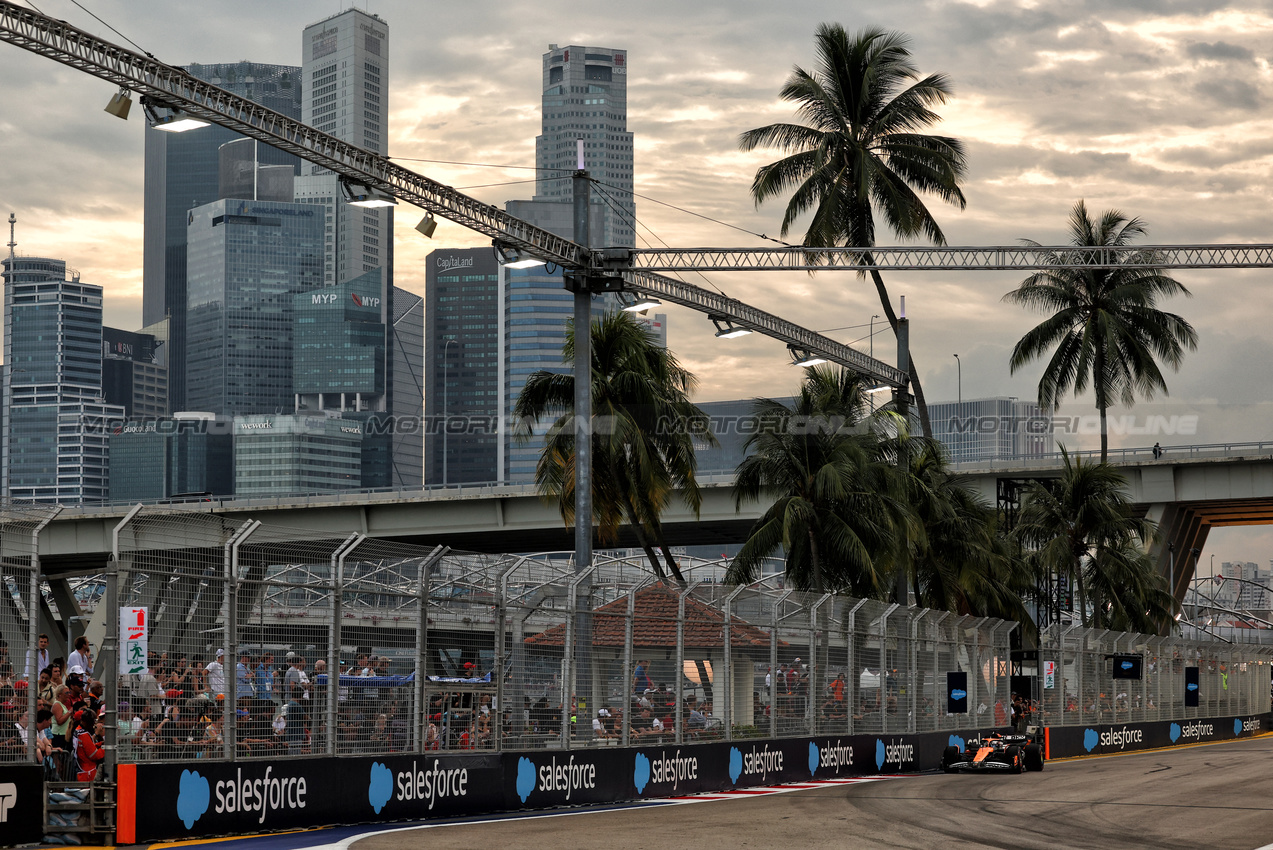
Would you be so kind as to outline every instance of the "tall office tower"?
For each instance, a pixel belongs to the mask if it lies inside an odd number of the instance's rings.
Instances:
[[[148,126],[145,132],[144,248],[143,263],[143,325],[153,325],[169,317],[169,379],[170,411],[187,409],[185,397],[187,227],[188,211],[224,197],[220,192],[221,145],[245,137],[214,125],[178,134],[162,132]],[[244,62],[186,66],[190,74],[295,119],[301,118],[301,86],[300,67]],[[263,144],[251,143],[263,166],[288,165],[299,174],[299,158]]]
[[[292,203],[219,200],[188,212],[187,405],[191,409],[230,416],[291,411],[296,407],[293,386],[293,296],[321,286],[322,252],[322,219],[312,206]]]
[[[499,376],[501,305],[498,265],[490,248],[444,249],[431,252],[426,259],[425,332],[425,419],[428,424],[425,442],[425,482],[431,484],[491,483],[500,480],[498,462],[498,430],[501,408],[501,382]],[[531,337],[519,336],[510,341],[514,361],[521,356],[519,346],[533,344]],[[512,309],[520,310],[520,300]]]
[[[935,438],[945,445],[953,462],[1032,457],[1039,457],[1054,450],[1052,422],[1036,403],[1021,401],[1014,398],[999,397],[929,404],[929,412]]]
[[[305,123],[349,143],[378,154],[387,154],[388,76],[388,26],[383,19],[353,7],[305,28],[302,39],[304,92],[301,117]],[[296,200],[325,205],[329,218],[323,283],[338,284],[373,270],[381,270],[386,287],[393,283],[393,210],[356,208],[343,203],[338,177],[325,169],[307,162],[296,186]]]
[[[585,164],[595,182],[591,202],[603,209],[603,227],[592,234],[594,247],[634,247],[635,208],[633,198],[633,134],[627,130],[627,55],[625,50],[572,45],[563,49],[553,44],[543,56],[542,133],[536,138],[536,164],[538,171],[534,201],[571,204],[574,200],[570,175],[577,167],[577,140],[583,139]]]
[[[102,287],[80,282],[78,272],[67,276],[66,263],[60,259],[9,256],[3,260],[4,292],[5,427],[1,444],[4,498],[67,504],[101,501],[107,497],[109,422],[123,419],[124,408],[102,402]]]
[[[566,238],[574,238],[572,173],[577,167],[577,141],[582,139],[585,164],[594,180],[590,213],[590,242],[593,247],[634,247],[633,136],[627,129],[627,51],[604,48],[550,45],[542,60],[542,132],[536,139],[537,188],[532,200],[508,201],[507,212]],[[567,374],[571,371],[561,358],[567,320],[572,315],[572,295],[563,289],[561,273],[542,266],[519,270],[501,269],[501,292],[506,333],[500,359],[500,381],[504,395],[503,412],[509,416],[528,376],[538,370]],[[517,483],[531,482],[543,446],[542,425],[528,441],[517,442],[506,427],[499,443],[499,468],[504,480]],[[594,298],[594,315],[615,307],[612,297]]]
[[[153,333],[131,332],[103,326],[102,359],[102,371],[103,396],[108,403],[122,406],[128,418],[154,418],[167,416],[167,387],[168,375],[164,357],[164,341]]]
[[[378,272],[373,271],[337,286],[322,287],[301,293],[293,297],[293,370],[292,385],[296,410],[346,412],[382,412],[386,410],[386,301]]]
[[[399,489],[419,488],[423,483],[424,438],[423,411],[425,377],[424,370],[424,299],[404,289],[394,287],[392,300],[391,339],[391,352],[390,356],[392,381],[390,410],[393,426],[390,454],[392,467],[390,486]]]
[[[225,496],[234,494],[234,459],[232,437],[232,418],[205,413],[178,413],[174,417],[127,422],[110,436],[110,500],[130,502],[158,500],[184,496]]]

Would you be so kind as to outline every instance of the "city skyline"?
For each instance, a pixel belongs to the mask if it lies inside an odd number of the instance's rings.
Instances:
[[[1051,245],[1063,239],[1067,209],[1081,197],[1097,211],[1114,206],[1146,219],[1152,243],[1265,242],[1259,215],[1272,178],[1261,105],[1268,99],[1271,73],[1265,47],[1273,18],[1255,4],[1161,5],[1143,9],[1112,3],[1082,3],[1060,11],[1007,3],[905,3],[892,7],[810,2],[788,11],[761,4],[651,5],[639,13],[570,4],[570,31],[513,3],[494,21],[459,8],[429,10],[429,38],[398,46],[389,81],[388,149],[408,166],[495,204],[530,194],[526,185],[490,186],[533,176],[533,172],[405,161],[409,158],[531,166],[539,120],[541,57],[548,43],[621,44],[634,75],[628,99],[637,192],[759,233],[776,234],[782,204],[754,208],[747,191],[754,168],[777,157],[773,150],[744,155],[735,150],[739,131],[793,116],[776,95],[793,64],[814,65],[812,30],[821,20],[898,29],[910,34],[917,68],[949,75],[955,92],[936,130],[965,139],[969,151],[968,210],[932,206],[951,244],[1009,244],[1024,236]],[[0,52],[0,67],[21,99],[0,93],[0,114],[7,115],[0,156],[29,164],[28,178],[0,189],[0,203],[18,212],[20,253],[60,256],[107,288],[107,325],[139,327],[141,125],[101,114],[110,86],[13,47]],[[1139,417],[1201,412],[1198,433],[1160,436],[1164,444],[1273,437],[1264,412],[1273,389],[1261,372],[1231,365],[1268,356],[1255,271],[1177,272],[1197,297],[1167,305],[1195,323],[1203,342],[1178,375],[1168,375],[1171,400],[1111,412]],[[1039,367],[1009,376],[1006,352],[1036,318],[998,302],[1022,274],[895,273],[885,277],[894,295],[907,294],[914,354],[931,401],[954,399],[959,352],[964,397],[1031,396]],[[324,14],[231,1],[214,19],[192,4],[115,3],[94,10],[169,64],[222,61],[227,55],[290,65],[301,61],[295,34]],[[789,392],[799,378],[779,344],[756,336],[716,341],[704,316],[671,310],[671,348],[701,378],[700,400]],[[815,329],[865,325],[880,308],[870,287],[850,275],[709,274],[725,292]],[[674,246],[764,244],[760,239],[638,199],[642,223]],[[435,248],[485,245],[485,240],[443,220],[432,243],[415,236],[409,214],[396,225],[398,284],[423,292],[423,256]],[[371,2],[366,7],[393,27],[418,27],[425,12],[402,2]],[[115,41],[117,37],[64,1],[45,10]],[[892,336],[876,333],[876,355],[891,360]],[[850,343],[866,335],[865,327],[828,333]],[[1093,413],[1087,400],[1062,408],[1069,416]],[[1113,445],[1154,442],[1141,435],[1115,435]]]

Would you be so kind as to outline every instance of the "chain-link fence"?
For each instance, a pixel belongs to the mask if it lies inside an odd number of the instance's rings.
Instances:
[[[1262,649],[1072,629],[1044,632],[1037,670],[1021,670],[1008,649],[1015,623],[786,589],[776,560],[752,586],[724,585],[725,561],[681,558],[685,584],[656,582],[643,559],[600,553],[589,570],[577,571],[570,553],[478,556],[355,535],[331,538],[259,522],[231,523],[215,514],[137,510],[118,526],[116,570],[100,583],[114,596],[98,608],[99,635],[119,634],[119,612],[144,610],[144,647],[126,635],[119,656],[117,737],[119,761],[268,758],[365,753],[495,751],[818,735],[895,734],[1003,726],[1011,718],[1014,675],[1037,675],[1040,720],[1054,724],[1258,713],[1269,709],[1269,657]],[[33,535],[46,513],[0,520],[0,543],[7,593],[0,628],[10,645],[29,646]],[[1141,680],[1112,680],[1111,656],[1140,654],[1145,661]],[[947,714],[948,673],[963,672],[969,714]],[[1185,709],[1184,668],[1199,669],[1199,706]],[[96,674],[111,677],[111,662]]]
[[[1045,725],[1074,725],[1202,718],[1259,714],[1270,711],[1270,680],[1273,673],[1273,647],[1144,635],[1072,626],[1056,626],[1041,633],[1033,696],[1037,703],[1038,721]]]

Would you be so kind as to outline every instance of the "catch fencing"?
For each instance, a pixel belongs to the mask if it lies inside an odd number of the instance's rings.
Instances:
[[[1163,637],[1063,625],[1050,628],[1040,634],[1036,689],[1039,725],[1082,725],[1205,718],[1262,714],[1270,710],[1270,691],[1273,674],[1273,647],[1220,641],[1200,641],[1171,636]],[[1115,678],[1115,673],[1127,664],[1126,674],[1138,673],[1134,678]],[[1196,705],[1187,705],[1189,693],[1196,695]]]
[[[680,558],[685,584],[656,581],[643,557],[598,553],[590,570],[577,571],[570,552],[517,555],[470,554],[352,535],[328,538],[255,520],[234,524],[215,514],[151,508],[135,510],[115,528],[114,571],[78,580],[73,621],[83,624],[94,648],[105,644],[93,667],[119,711],[107,728],[118,762],[270,759],[363,754],[490,752],[610,747],[828,735],[890,735],[1005,726],[1011,717],[1011,676],[1025,672],[1010,659],[1011,622],[786,589],[776,559],[751,586],[724,585],[726,561]],[[1044,633],[1037,676],[1050,661],[1052,687],[1039,682],[1040,718],[1058,724],[1267,712],[1270,656],[1264,649],[1068,629]],[[12,645],[33,632],[25,611],[69,605],[52,576],[41,600],[35,587],[34,536],[49,511],[0,517],[7,598],[0,625]],[[1145,677],[1114,690],[1107,655],[1140,653],[1145,657]],[[145,649],[127,641],[116,651],[121,611],[145,610]],[[967,714],[947,713],[948,672],[965,672]],[[1200,707],[1185,709],[1182,670],[1191,661],[1201,669]],[[0,749],[0,760],[23,760],[24,752]]]

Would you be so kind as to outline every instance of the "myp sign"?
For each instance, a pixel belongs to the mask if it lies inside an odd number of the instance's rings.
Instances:
[[[947,672],[947,691],[948,695],[947,714],[966,714],[968,710],[967,672],[957,671],[959,672]]]

